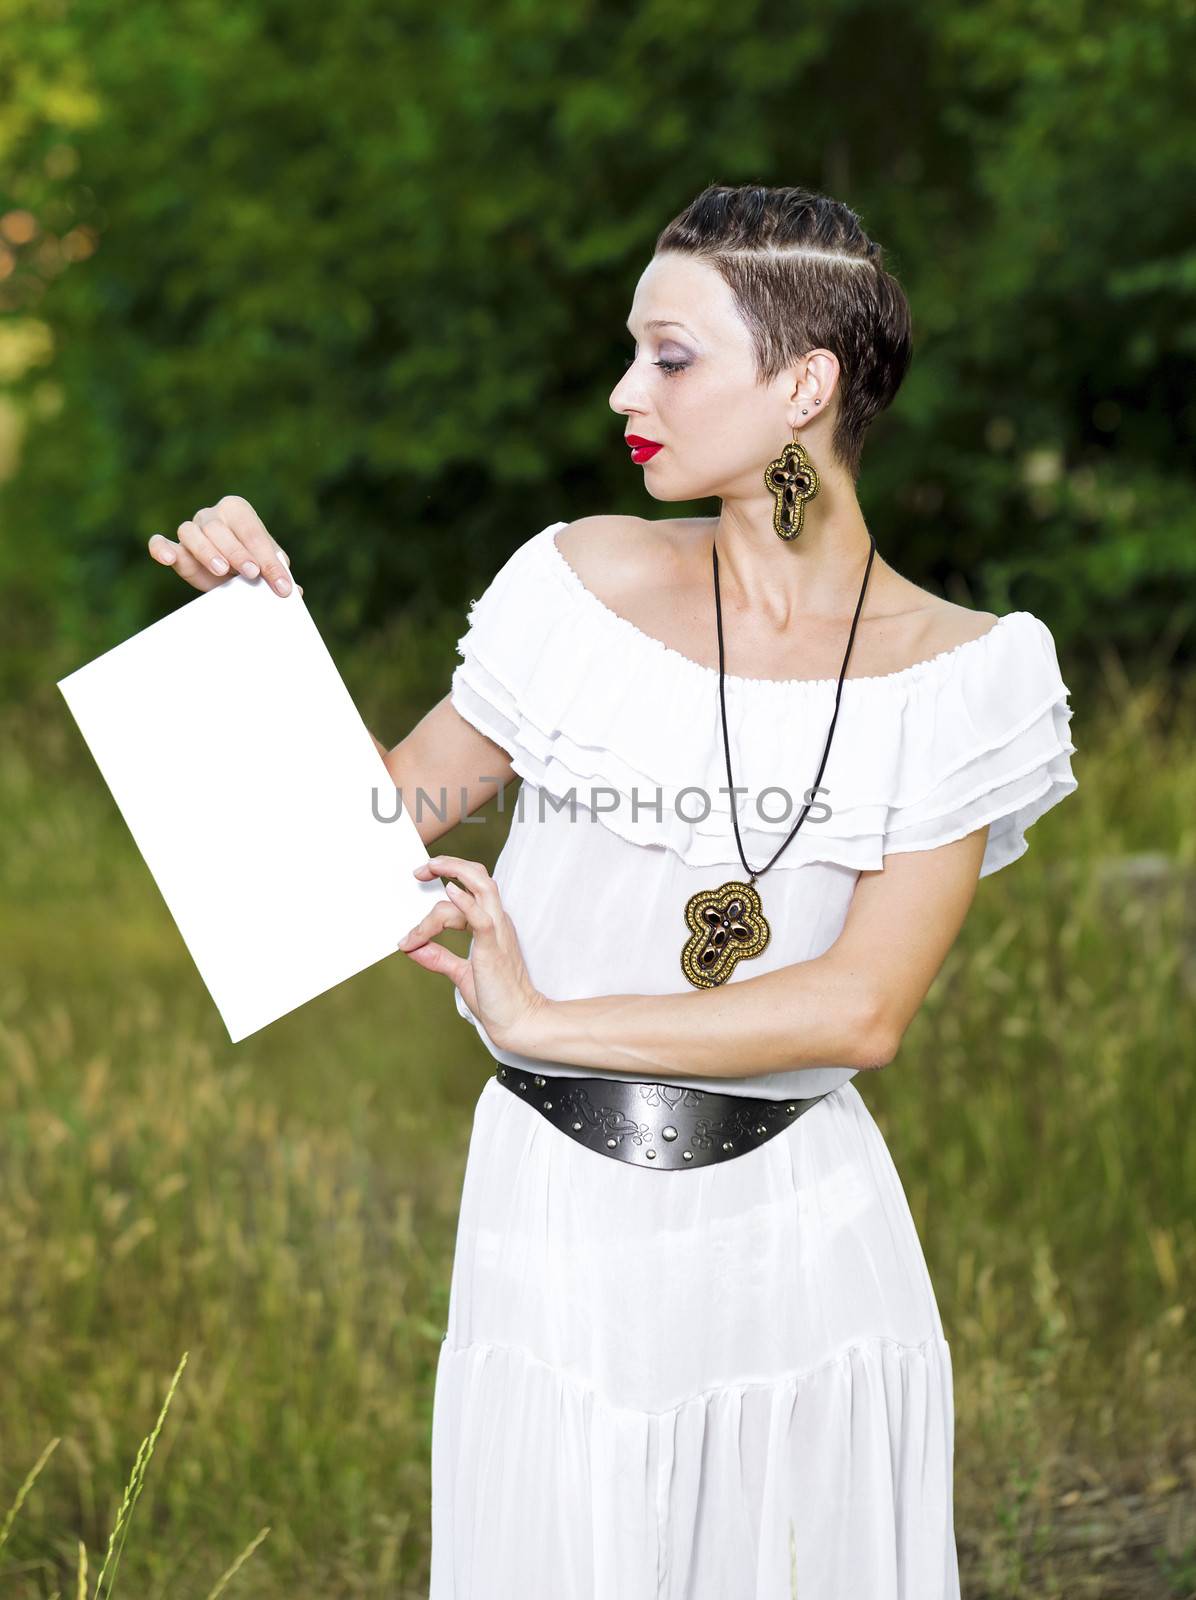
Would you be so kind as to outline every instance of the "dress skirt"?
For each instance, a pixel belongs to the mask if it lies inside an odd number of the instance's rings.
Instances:
[[[953,1404],[950,1353],[908,1202],[883,1136],[853,1082],[845,1082],[763,1146],[720,1164],[678,1171],[637,1168],[579,1145],[491,1075],[475,1106],[456,1240],[448,1321],[436,1372],[432,1437],[431,1600],[959,1600],[953,1517]]]

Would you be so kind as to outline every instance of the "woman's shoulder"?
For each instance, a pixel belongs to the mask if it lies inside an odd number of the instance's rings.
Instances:
[[[916,590],[919,600],[909,613],[909,626],[899,646],[899,658],[886,669],[898,673],[909,663],[915,664],[949,654],[964,645],[979,641],[1002,621],[996,614],[970,608],[940,599],[921,590]]]
[[[557,553],[591,594],[614,612],[638,596],[687,593],[709,585],[709,543],[718,518],[648,518],[622,514],[595,514],[557,525],[552,535]],[[919,587],[880,559],[870,587],[869,620],[873,622],[876,638],[859,640],[857,675],[878,678],[943,655],[981,638],[1001,620],[996,614],[953,603]]]
[[[1022,854],[1026,826],[1073,789],[1068,696],[1049,629],[1029,611],[1012,611],[999,618],[916,591],[900,626],[878,626],[873,647],[842,685],[842,724],[827,754],[827,731],[838,714],[840,688],[836,676],[786,675],[806,662],[776,655],[773,677],[725,675],[725,714],[718,665],[710,666],[708,572],[699,604],[686,605],[686,584],[671,592],[660,582],[666,542],[689,540],[695,559],[711,525],[611,515],[553,522],[519,546],[472,608],[452,686],[457,711],[510,753],[518,775],[557,798],[601,792],[600,820],[631,842],[671,847],[690,865],[713,869],[734,861],[735,835],[727,786],[726,739],[732,740],[737,782],[768,782],[763,799],[804,796],[816,773],[830,817],[811,820],[791,838],[796,812],[757,801],[739,820],[743,851],[791,868],[814,860],[858,870],[880,870],[889,851],[929,849],[990,823],[982,876]],[[903,611],[886,590],[887,617]],[[898,642],[917,660],[896,660]]]
[[[631,589],[648,589],[675,580],[687,547],[692,547],[695,529],[703,519],[649,519],[629,514],[597,513],[560,525],[552,535],[557,550],[584,585],[600,599],[611,603]]]
[[[570,521],[557,520],[519,542],[497,566],[480,601],[471,602],[473,610],[486,610],[494,599],[513,604],[521,592],[546,585],[606,601],[642,588],[650,591],[667,579],[667,565],[661,562],[662,546],[674,547],[673,538],[651,532],[661,526],[635,516],[620,514],[593,514]]]

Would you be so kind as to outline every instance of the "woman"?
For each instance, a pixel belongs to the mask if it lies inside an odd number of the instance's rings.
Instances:
[[[428,845],[519,774],[517,810],[493,876],[474,860],[434,855],[420,873],[444,877],[446,893],[399,947],[454,985],[456,1003],[498,1062],[475,1108],[433,1415],[431,1600],[950,1600],[960,1594],[952,1512],[953,1409],[950,1355],[918,1236],[889,1151],[852,1078],[890,1063],[967,915],[979,879],[1022,855],[1028,826],[1073,789],[1068,696],[1048,627],[1027,611],[996,617],[949,604],[904,579],[878,554],[854,494],[865,429],[894,398],[911,358],[906,298],[848,207],[804,190],[711,186],[665,229],[636,288],[629,324],[635,353],[610,398],[654,500],[718,499],[719,515],[701,520],[600,516],[552,524],[519,545],[472,608],[449,695],[384,759],[401,790],[459,798],[446,820],[413,811]],[[214,556],[276,564],[276,546],[243,500],[206,509],[153,551],[203,588]],[[472,931],[468,959],[436,942],[448,928]]]

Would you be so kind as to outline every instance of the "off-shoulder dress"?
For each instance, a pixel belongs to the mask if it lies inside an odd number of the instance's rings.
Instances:
[[[767,1143],[732,1160],[687,1171],[646,1170],[582,1147],[490,1076],[474,1111],[433,1407],[431,1600],[929,1600],[958,1600],[959,1582],[953,1523],[954,1424],[950,1351],[906,1195],[881,1132],[841,1063],[738,1077],[730,1061],[726,1077],[669,1077],[662,1093],[714,1088],[751,1097],[827,1097]],[[507,752],[521,781],[494,876],[536,986],[551,998],[692,991],[680,967],[688,897],[743,873],[729,807],[717,674],[638,629],[587,588],[555,542],[557,521],[519,545],[471,608],[451,687],[454,708]],[[890,675],[844,679],[838,724],[818,796],[799,832],[758,884],[772,936],[761,955],[737,966],[728,983],[821,955],[841,931],[858,877],[896,852],[931,850],[988,825],[981,878],[1019,859],[1031,824],[1075,789],[1068,695],[1049,628],[1031,612],[1011,611],[978,637]],[[794,824],[821,759],[838,680],[775,680],[725,676],[726,714],[744,854],[754,869],[769,861]],[[570,1076],[643,1076],[527,1057],[497,1048],[458,994],[457,1005],[498,1063]]]

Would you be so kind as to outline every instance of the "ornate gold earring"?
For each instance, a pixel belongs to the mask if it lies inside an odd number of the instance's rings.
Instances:
[[[773,525],[779,537],[787,541],[799,536],[803,527],[805,503],[820,491],[819,477],[807,452],[798,439],[795,426],[792,441],[785,446],[780,456],[769,463],[764,475],[765,484],[774,496]]]

